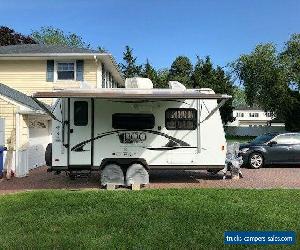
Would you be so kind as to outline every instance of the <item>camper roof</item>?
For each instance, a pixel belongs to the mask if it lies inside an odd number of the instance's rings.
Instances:
[[[33,94],[33,98],[70,98],[68,97],[77,98],[88,98],[111,99],[133,99],[137,100],[146,99],[160,100],[181,99],[228,99],[232,96],[225,94],[215,94],[211,91],[191,90],[187,89],[187,90],[161,89],[124,89],[118,88],[120,89],[70,89],[60,90],[45,92],[37,92]]]

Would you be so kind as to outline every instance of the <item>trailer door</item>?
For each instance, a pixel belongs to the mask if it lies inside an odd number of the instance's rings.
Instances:
[[[92,110],[91,99],[70,98],[70,102],[69,113],[70,117],[69,134],[69,165],[91,165],[92,144],[90,140],[92,136]]]

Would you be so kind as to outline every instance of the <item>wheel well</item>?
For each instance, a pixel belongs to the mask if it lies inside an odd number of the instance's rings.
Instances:
[[[105,158],[107,159],[103,159],[100,166],[100,170],[101,170],[108,164],[116,164],[120,166],[123,170],[127,170],[127,169],[130,165],[135,164],[135,163],[140,164],[144,166],[146,170],[149,170],[149,167],[145,159],[141,158]]]

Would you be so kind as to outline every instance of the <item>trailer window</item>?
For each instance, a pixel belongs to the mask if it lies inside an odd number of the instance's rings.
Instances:
[[[84,101],[75,101],[74,104],[74,125],[77,126],[86,126],[88,123],[88,102]]]
[[[154,128],[155,123],[155,119],[153,114],[144,114],[124,113],[117,113],[112,115],[112,127],[115,129],[127,129],[131,130],[144,129],[150,129]]]
[[[193,130],[197,128],[197,111],[196,109],[184,108],[170,108],[166,110],[165,115],[165,123],[166,129],[171,130]]]

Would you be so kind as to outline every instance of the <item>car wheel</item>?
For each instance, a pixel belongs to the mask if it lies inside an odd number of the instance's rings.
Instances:
[[[249,158],[249,164],[251,168],[256,169],[261,168],[263,165],[263,158],[262,154],[258,153],[252,153]]]

